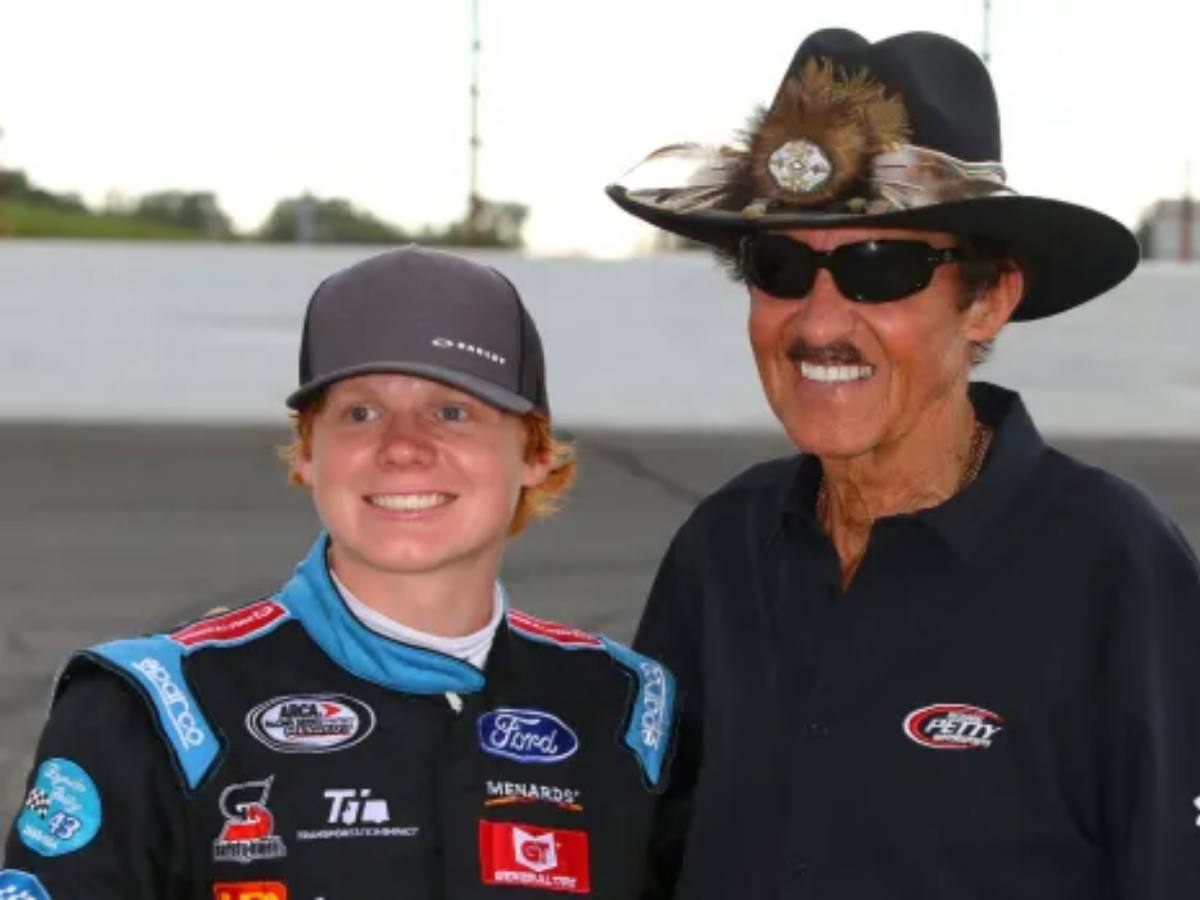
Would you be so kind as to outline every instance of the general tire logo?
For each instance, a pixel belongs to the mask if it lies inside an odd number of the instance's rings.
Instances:
[[[248,712],[244,723],[252,736],[267,747],[282,753],[327,753],[346,749],[363,741],[373,732],[376,722],[375,714],[367,704],[346,695],[334,694],[302,694],[277,697],[260,704]]]
[[[942,750],[968,750],[989,748],[1003,729],[1004,721],[999,715],[986,709],[965,704],[934,704],[916,710],[908,714],[903,721],[903,731],[912,741],[924,747]]]
[[[521,762],[546,764],[559,762],[570,757],[579,749],[579,739],[569,726],[553,714],[538,710],[501,708],[483,714],[476,722],[481,749],[490,754]]]

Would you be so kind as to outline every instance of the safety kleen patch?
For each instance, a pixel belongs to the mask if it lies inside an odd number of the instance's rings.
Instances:
[[[61,758],[52,758],[44,761],[38,768],[34,782],[27,795],[17,823],[17,829],[23,844],[43,856],[52,857],[77,851],[87,845],[100,829],[102,818],[101,796],[90,776],[77,763]]]

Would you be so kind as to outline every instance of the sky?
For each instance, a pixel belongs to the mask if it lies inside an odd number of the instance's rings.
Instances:
[[[465,210],[469,171],[471,0],[289,0],[0,0],[4,45],[0,60],[0,166],[20,168],[50,190],[76,190],[91,202],[168,188],[213,191],[242,230],[260,226],[276,200],[304,192],[345,198],[404,228],[447,223]],[[848,26],[873,41],[909,30],[936,30],[981,50],[984,34],[983,0],[791,0],[739,0],[729,3],[671,0],[480,0],[480,193],[487,198],[522,202],[532,208],[525,235],[531,253],[620,256],[646,248],[652,230],[613,207],[602,188],[658,146],[681,141],[728,142],[756,105],[769,102],[799,41],[818,27]],[[991,0],[991,69],[999,99],[1008,182],[1021,193],[1051,196],[1095,207],[1132,226],[1155,199],[1182,194],[1188,176],[1200,191],[1200,117],[1195,100],[1197,28],[1191,5],[1172,0]]]

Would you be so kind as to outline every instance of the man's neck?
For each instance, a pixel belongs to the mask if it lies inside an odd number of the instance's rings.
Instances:
[[[817,511],[823,527],[838,550],[845,586],[849,583],[863,555],[873,523],[878,519],[941,505],[959,490],[970,460],[975,424],[974,411],[965,393],[953,395],[924,417],[917,427],[899,439],[852,458],[822,458],[823,479]]]
[[[362,603],[391,620],[423,633],[444,637],[457,637],[474,633],[487,626],[493,614],[495,583],[500,561],[498,556],[493,564],[483,565],[481,560],[472,560],[470,564],[442,566],[435,572],[400,573],[381,571],[332,544],[329,553],[329,565],[343,585]]]

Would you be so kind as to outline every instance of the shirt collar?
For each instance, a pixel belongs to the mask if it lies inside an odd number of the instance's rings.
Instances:
[[[975,481],[939,506],[914,513],[911,517],[926,524],[938,534],[962,560],[968,560],[977,551],[988,528],[1009,505],[1020,485],[1031,472],[1047,448],[1017,393],[983,382],[970,384],[969,396],[979,420],[995,430],[983,467]],[[801,453],[796,459],[781,496],[779,525],[771,532],[773,541],[786,521],[799,520],[819,529],[815,516],[815,504],[822,473],[820,461],[814,455]]]
[[[484,683],[484,674],[465,661],[428,649],[401,642],[374,632],[357,619],[348,607],[331,580],[326,561],[328,535],[322,534],[276,598],[299,619],[309,635],[334,662],[355,676],[391,689],[424,694],[447,692],[469,693],[481,690]]]

